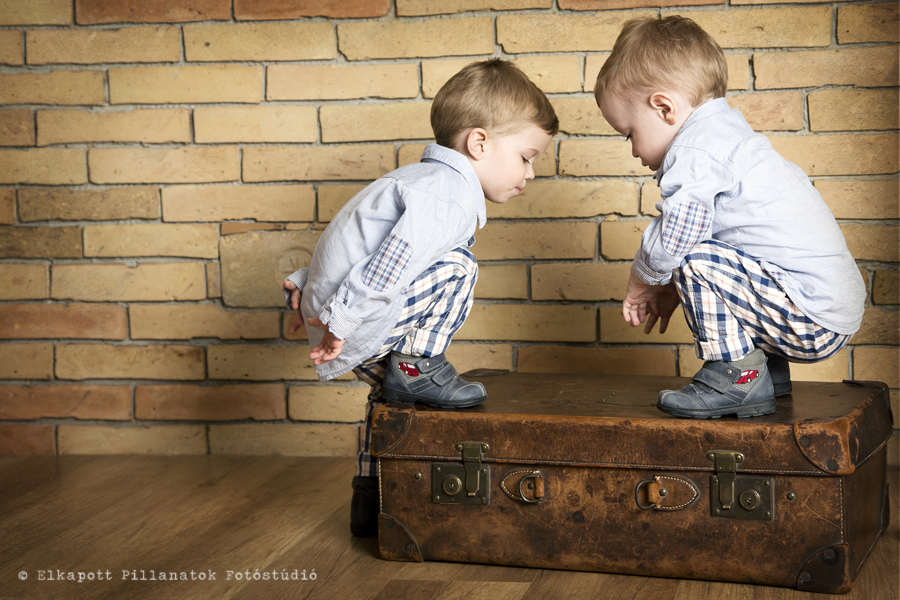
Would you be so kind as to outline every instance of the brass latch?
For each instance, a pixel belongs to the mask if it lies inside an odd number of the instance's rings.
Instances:
[[[432,468],[432,502],[442,504],[488,504],[490,497],[490,471],[486,465],[482,463],[483,453],[489,451],[490,447],[486,442],[461,442],[456,444],[455,448],[462,453],[463,464],[453,463],[433,463]]]
[[[745,454],[735,451],[713,450],[707,453],[706,458],[715,463],[716,475],[712,476],[710,481],[711,515],[717,517],[759,520],[774,520],[775,506],[775,482],[772,478],[736,474],[737,466],[745,461]]]

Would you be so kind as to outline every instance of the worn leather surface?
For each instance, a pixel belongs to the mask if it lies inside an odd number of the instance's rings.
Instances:
[[[880,389],[837,384],[795,382],[793,394],[778,399],[778,411],[765,417],[697,422],[667,417],[651,405],[659,389],[676,385],[683,379],[592,375],[537,375],[512,373],[481,379],[488,390],[488,402],[471,410],[445,411],[389,405],[375,411],[374,448],[380,459],[382,517],[393,520],[393,531],[380,537],[383,556],[403,560],[440,560],[718,580],[798,587],[802,570],[824,549],[846,545],[839,569],[819,561],[801,589],[835,592],[850,589],[862,562],[884,528],[885,442],[891,432],[890,417]],[[706,458],[708,450],[733,450],[745,454],[737,475],[769,475],[774,486],[775,504],[771,520],[724,519],[711,516],[710,482],[715,465]],[[482,462],[490,471],[491,493],[488,505],[437,504],[431,500],[431,462],[462,461],[456,442],[481,440],[489,445]],[[543,499],[527,504],[499,487],[509,473],[540,472]],[[654,506],[642,510],[637,501]]]

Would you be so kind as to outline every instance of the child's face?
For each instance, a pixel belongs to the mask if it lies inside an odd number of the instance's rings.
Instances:
[[[483,154],[479,159],[472,162],[486,198],[495,203],[503,203],[522,192],[527,180],[534,179],[533,162],[547,148],[551,140],[551,136],[538,126],[530,124],[524,128],[508,135],[488,134],[484,141]]]
[[[675,124],[652,100],[655,95],[641,96],[613,93],[604,95],[600,103],[601,112],[612,127],[631,141],[633,156],[641,159],[643,165],[656,172],[660,167],[668,147],[674,139],[683,121],[679,118]]]

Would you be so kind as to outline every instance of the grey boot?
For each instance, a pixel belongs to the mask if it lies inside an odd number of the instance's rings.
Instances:
[[[775,412],[776,406],[773,383],[766,366],[765,356],[761,349],[756,349],[742,359],[734,362],[716,361],[707,361],[694,377],[692,383],[677,391],[666,390],[660,393],[657,406],[662,411],[679,417],[692,418],[714,418],[733,414],[739,417],[759,416]]]
[[[448,362],[443,354],[432,357],[413,356],[392,352],[382,388],[382,396],[385,400],[412,403],[418,402],[429,406],[441,408],[465,408],[483,403],[487,397],[485,388],[481,383],[464,381],[459,377],[455,368]]]
[[[792,383],[790,377],[790,364],[787,359],[775,354],[765,352],[766,360],[766,365],[773,382],[774,392],[775,396],[778,397],[792,393]]]

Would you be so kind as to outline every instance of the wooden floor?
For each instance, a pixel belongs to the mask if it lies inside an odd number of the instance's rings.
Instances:
[[[61,457],[0,457],[0,598],[197,600],[202,599],[418,600],[597,599],[818,599],[835,597],[780,588],[603,574],[444,563],[403,563],[380,560],[375,539],[353,538],[349,533],[350,480],[354,463],[352,459],[257,457],[222,457],[67,456]],[[876,600],[898,599],[898,476],[896,467],[891,471],[892,524],[868,559],[849,598]],[[151,581],[153,573],[185,573],[183,581]],[[246,574],[277,572],[280,580],[246,580]],[[281,572],[300,578],[305,570],[307,580],[281,580]],[[61,580],[69,575],[94,578],[82,582]]]

